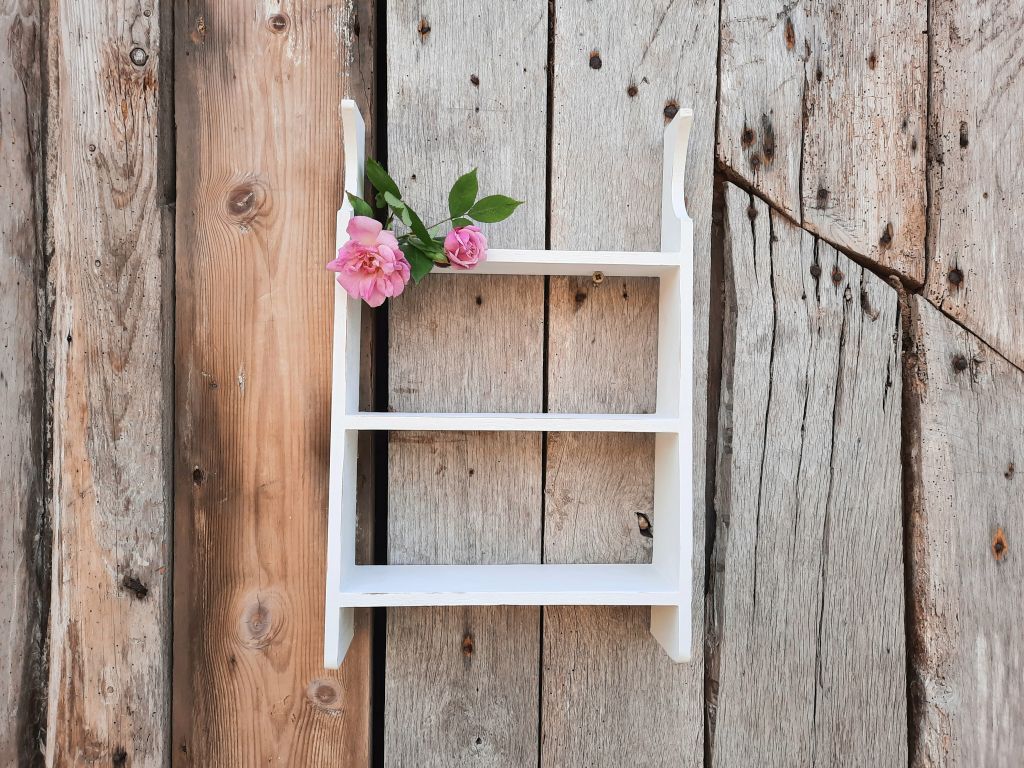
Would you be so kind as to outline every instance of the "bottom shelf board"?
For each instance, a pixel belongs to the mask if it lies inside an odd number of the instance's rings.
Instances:
[[[673,584],[650,564],[508,564],[503,565],[375,565],[350,567],[342,577],[342,590],[334,595],[336,607],[494,605],[680,605],[682,598],[678,584]]]

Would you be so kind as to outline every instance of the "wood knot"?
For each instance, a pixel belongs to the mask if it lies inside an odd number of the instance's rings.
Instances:
[[[666,104],[663,110],[663,114],[666,120],[671,120],[678,114],[679,108],[678,103],[673,100],[669,100]]]
[[[1008,547],[1005,535],[1003,530],[1000,526],[997,530],[992,543],[992,553],[997,562],[1004,559],[1008,551]]]
[[[840,270],[838,266],[834,266],[831,272],[831,280],[833,285],[837,286],[841,283],[844,278],[844,273]]]
[[[812,277],[816,280],[820,278],[822,271],[820,265],[816,263],[811,265],[809,270]]]
[[[425,42],[432,29],[428,21],[425,17],[421,17],[418,23],[417,31],[422,43]]]
[[[111,758],[113,768],[121,768],[127,765],[127,759],[128,757],[127,752],[124,747],[117,747],[113,752]]]
[[[653,538],[653,527],[647,514],[640,512],[636,512],[638,527],[641,536],[647,538]]]
[[[192,473],[192,479],[195,486],[200,486],[204,483],[206,478],[203,470],[199,466],[195,466]]]
[[[753,143],[756,137],[755,132],[748,126],[744,125],[740,137],[741,141],[741,145],[744,149],[750,147]]]
[[[595,50],[590,53],[589,60],[589,67],[594,70],[598,70],[602,68],[603,62],[600,55],[598,51]]]
[[[470,81],[473,86],[479,87],[480,83],[480,80],[477,74],[472,74],[470,77]]]
[[[258,599],[247,608],[243,615],[240,628],[240,635],[243,642],[247,647],[258,649],[266,648],[272,643],[275,633],[274,618],[269,606],[263,601]]]
[[[275,34],[283,34],[287,31],[289,24],[289,20],[286,14],[281,13],[277,13],[270,16],[267,21],[267,25],[271,32]]]
[[[635,98],[638,94],[638,86],[634,83],[630,83],[626,90],[628,97]]]
[[[819,187],[816,193],[817,208],[826,208],[828,203],[830,194],[828,189],[824,187]]]
[[[877,56],[874,51],[869,54],[866,60],[868,68],[871,70],[875,70],[877,66]]]
[[[791,18],[787,17],[784,26],[784,39],[786,48],[790,51],[794,50],[796,41],[794,25],[793,24]]]
[[[121,583],[122,588],[130,592],[135,599],[142,600],[148,596],[149,589],[144,583],[135,576],[129,574],[125,574]]]
[[[893,237],[893,226],[891,222],[888,222],[879,239],[879,245],[884,248],[890,247]]]
[[[470,657],[474,652],[475,647],[474,642],[474,637],[472,633],[467,632],[462,639],[461,645],[462,653],[465,657]]]
[[[243,230],[247,230],[259,215],[264,206],[266,195],[261,185],[254,181],[247,181],[236,185],[228,192],[225,204],[225,209],[229,219]]]
[[[956,355],[952,361],[952,367],[957,373],[962,372],[970,366],[970,362],[965,355]]]
[[[1009,480],[1012,479],[1015,473],[1015,466],[1014,462],[1009,462],[1007,469],[1004,473],[1004,477]]]
[[[336,680],[328,678],[315,678],[307,686],[307,698],[314,707],[325,712],[336,713],[341,710],[342,692],[340,683]]]
[[[963,272],[958,268],[953,268],[948,272],[947,277],[950,284],[954,286],[960,286],[963,281]]]
[[[961,121],[959,129],[959,146],[966,149],[969,145],[969,130],[966,121]]]

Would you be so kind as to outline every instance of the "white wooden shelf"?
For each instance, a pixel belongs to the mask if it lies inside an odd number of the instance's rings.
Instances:
[[[355,607],[457,605],[676,605],[680,598],[679,587],[649,564],[512,564],[459,566],[441,565],[378,565],[354,566],[344,574],[345,590],[339,593],[339,605]]]
[[[692,112],[682,109],[666,128],[663,171],[662,248],[659,252],[489,250],[487,261],[470,272],[450,271],[454,275],[562,275],[649,276],[659,278],[658,359],[656,410],[655,414],[384,413],[358,411],[360,316],[362,304],[335,286],[325,630],[325,667],[336,668],[341,664],[354,633],[354,608],[388,606],[487,605],[638,605],[651,607],[651,632],[674,661],[687,661],[691,654],[693,517],[692,500],[693,309],[692,294],[693,226],[683,203],[685,159]],[[357,433],[375,430],[587,432],[653,433],[655,438],[653,554],[651,564],[355,565]],[[363,120],[353,101],[343,101],[346,191],[362,196],[365,157]],[[353,209],[345,196],[337,220],[337,247],[344,244]]]
[[[356,414],[348,414],[343,417],[343,428],[352,430],[375,431],[421,430],[428,431],[496,431],[678,433],[682,427],[682,421],[678,418],[641,414],[566,414],[544,413],[537,414],[487,413],[474,414],[462,413],[419,413],[361,412]]]

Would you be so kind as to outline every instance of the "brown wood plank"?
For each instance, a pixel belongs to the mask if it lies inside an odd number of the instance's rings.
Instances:
[[[900,455],[901,397],[897,294],[889,285],[731,184],[726,190],[726,302],[714,568],[718,644],[714,685],[718,692],[712,765],[900,765],[906,761],[907,742]]]
[[[544,625],[541,766],[700,765],[703,755],[703,560],[709,281],[717,7],[715,3],[680,4],[661,0],[640,10],[630,2],[595,4],[576,0],[556,4],[551,223],[551,248],[658,250],[664,126],[679,107],[693,107],[696,116],[687,171],[687,202],[696,223],[694,376],[697,395],[694,411],[696,537],[693,662],[674,665],[648,632],[648,608],[546,607]],[[549,364],[549,410],[556,412],[650,411],[654,408],[658,286],[650,279],[551,278],[550,291]],[[650,436],[554,434],[548,436],[544,548],[545,562],[649,562],[652,542],[642,534],[640,513],[652,518],[653,442]]]
[[[967,3],[943,1],[932,4],[932,95],[930,137],[933,159],[929,167],[931,197],[927,299],[967,327],[1019,367],[1024,367],[1024,267],[1019,256],[1024,230],[1020,212],[1024,206],[1024,167],[1021,150],[1024,132],[1019,115],[1024,95],[1024,84],[1019,75],[1024,62],[1024,20],[1018,5],[992,2]]]
[[[175,664],[173,755],[176,765],[217,766],[366,766],[369,759],[369,614],[364,612],[341,671],[323,670],[322,656],[333,284],[324,266],[333,251],[335,214],[343,191],[340,99],[356,97],[367,119],[372,118],[372,4],[311,0],[255,10],[240,4],[179,3],[175,18],[178,167],[176,379],[177,385]]]
[[[52,239],[50,279],[54,304],[48,353],[53,363],[53,563],[50,626],[50,663],[46,760],[54,766],[93,764],[163,766],[169,761],[167,723],[169,719],[169,674],[171,371],[170,233],[167,194],[171,185],[165,129],[169,103],[158,5],[117,2],[96,6],[70,2],[49,3],[48,36],[49,115],[47,120],[49,181],[47,200]]]
[[[544,247],[546,4],[545,0],[483,5],[431,1],[388,4],[388,161],[394,176],[411,201],[423,205],[429,222],[443,218],[449,186],[458,175],[478,165],[483,194],[499,192],[528,201],[511,220],[488,229],[493,247]],[[384,764],[395,767],[477,765],[520,767],[537,759],[539,612],[538,608],[390,609],[387,620],[384,744]],[[538,411],[542,410],[543,278],[452,277],[434,273],[390,304],[389,407],[398,410]],[[393,433],[389,453],[388,556],[391,563],[462,563],[539,562],[541,554],[541,439],[537,434]]]
[[[927,97],[927,5],[924,1],[862,0],[858,2],[723,0],[718,158],[789,217],[830,241],[918,284],[924,281],[925,193],[925,124]]]
[[[1024,561],[1020,554],[1024,473],[1024,373],[969,332],[954,323],[918,296],[911,301],[913,350],[908,371],[908,403],[915,412],[919,429],[909,446],[914,472],[908,515],[912,669],[914,750],[909,763],[916,768],[984,766],[994,768],[1019,767],[1024,747],[1024,701],[1019,688],[1024,675],[1024,639],[1020,630],[1024,617]]]
[[[41,366],[43,360],[36,298],[44,282],[41,240],[42,213],[39,206],[43,178],[41,137],[43,96],[40,72],[41,20],[37,2],[6,3],[0,9],[0,38],[6,43],[0,51],[0,185],[5,201],[0,211],[0,442],[0,508],[4,517],[0,533],[0,765],[31,765],[38,758],[37,729],[40,717],[41,623],[42,594],[35,573],[37,559],[46,551],[36,537],[43,518],[42,429],[44,391]]]

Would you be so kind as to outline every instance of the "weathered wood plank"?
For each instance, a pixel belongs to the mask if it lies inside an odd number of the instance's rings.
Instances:
[[[726,190],[726,307],[714,563],[715,581],[717,715],[714,729],[713,764],[724,766],[761,764],[898,765],[906,761],[907,740],[900,473],[900,355],[897,296],[890,286],[731,184]]]
[[[443,218],[447,189],[458,175],[478,165],[484,193],[502,192],[528,201],[512,219],[493,228],[492,246],[542,248],[544,244],[546,1],[483,5],[433,1],[388,5],[388,160],[393,174],[410,199],[423,203],[430,221]],[[523,766],[536,759],[539,657],[539,610],[520,608],[391,609],[387,623],[384,761],[389,766]],[[399,410],[538,411],[542,410],[543,278],[452,277],[435,274],[391,303],[389,407]],[[472,563],[539,562],[541,554],[541,442],[539,434],[451,433],[396,433],[390,436],[389,563]]]
[[[861,255],[917,284],[924,281],[925,193],[925,127],[927,96],[927,5],[925,1],[864,0],[860,2],[723,0],[718,158],[788,216],[836,245]]]
[[[333,285],[323,266],[331,255],[343,180],[340,99],[351,95],[372,117],[372,4],[310,0],[286,6],[189,3],[176,8],[178,165],[177,280],[177,411],[174,747],[176,765],[243,766],[262,764],[366,766],[369,758],[369,616],[364,611],[344,665],[338,673],[322,669],[323,583],[325,556]]]
[[[696,223],[694,289],[697,336],[694,341],[695,408],[694,420],[696,552],[703,554],[709,280],[717,6],[712,2],[681,4],[661,0],[642,8],[627,2],[596,4],[576,0],[556,4],[551,223],[551,248],[658,250],[664,125],[679,107],[693,107],[696,116],[687,171],[687,202]],[[649,634],[647,608],[545,608],[544,628],[541,766],[699,765],[702,761],[703,701],[703,556],[695,558],[695,645],[693,662],[674,666]],[[552,278],[550,284],[549,411],[650,411],[654,408],[658,288],[651,279]],[[547,562],[650,561],[650,542],[643,529],[652,516],[653,442],[650,436],[553,434],[548,436],[544,555]]]
[[[929,167],[931,194],[927,298],[967,327],[1019,367],[1024,366],[1024,271],[1019,254],[1024,227],[1019,211],[1024,207],[1024,169],[1020,150],[1024,135],[1019,106],[1024,100],[1024,15],[1016,4],[988,2],[966,3],[944,1],[932,4],[932,96],[930,136],[933,157]]]
[[[46,760],[51,766],[96,763],[162,766],[168,762],[170,564],[169,559],[171,409],[170,286],[171,241],[165,194],[170,185],[163,121],[168,106],[158,6],[118,2],[97,6],[62,1],[49,4],[49,73],[48,162],[51,169],[48,201],[53,253],[49,272],[54,303],[49,351],[53,361],[53,563],[50,626],[50,664]]]
[[[1024,747],[1024,700],[1019,685],[1024,676],[1024,638],[1020,630],[1024,617],[1024,565],[1018,549],[1024,520],[1021,514],[1024,441],[1024,374],[975,336],[954,323],[918,296],[911,299],[912,352],[908,374],[908,404],[917,417],[918,428],[909,447],[914,480],[907,510],[912,662],[912,725],[915,749],[909,764],[918,768],[982,766],[1000,768],[1019,766]]]
[[[43,178],[41,146],[42,105],[40,17],[38,3],[28,1],[0,3],[0,38],[6,43],[0,50],[0,185],[5,201],[0,210],[0,467],[0,508],[4,519],[0,531],[0,765],[31,765],[38,759],[37,729],[40,706],[41,596],[33,562],[42,550],[35,537],[43,515],[42,454],[43,393],[37,299],[43,280],[43,253],[39,240],[41,232],[40,189]]]

